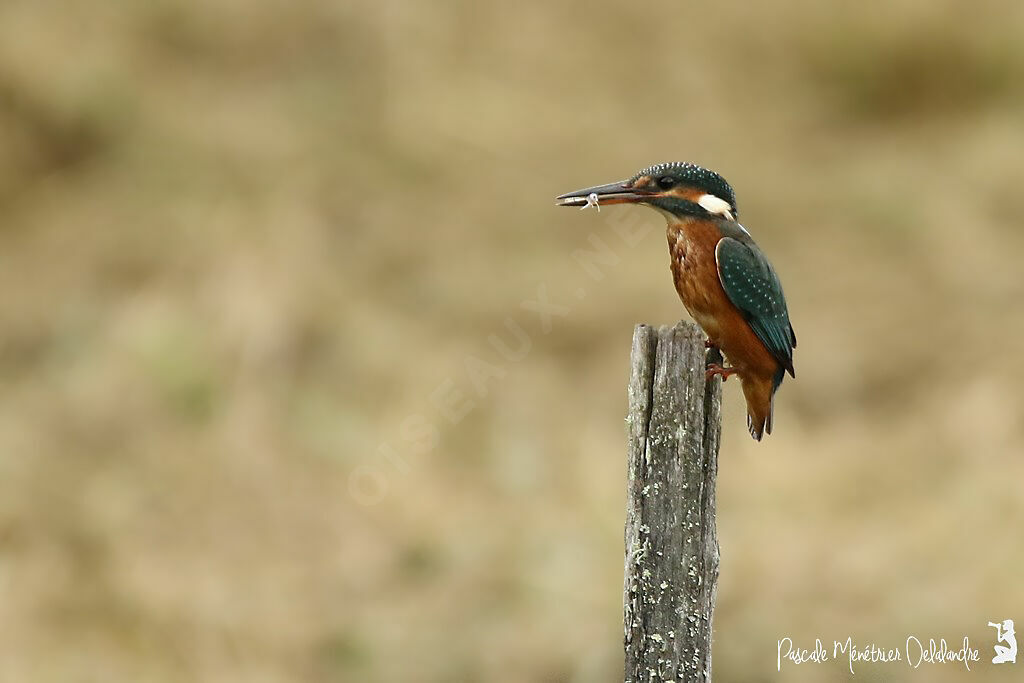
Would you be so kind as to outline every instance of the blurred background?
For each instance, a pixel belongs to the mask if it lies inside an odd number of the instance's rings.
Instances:
[[[1023,309],[1024,3],[898,0],[873,9],[858,3],[584,2],[242,2],[12,1],[0,10],[0,681],[621,681],[621,595],[626,386],[633,324],[670,324],[685,315],[671,284],[661,217],[638,207],[582,212],[554,208],[555,194],[627,177],[650,163],[686,159],[719,171],[736,187],[742,219],[781,273],[798,337],[797,377],[779,392],[775,434],[758,445],[747,436],[739,387],[728,383],[718,496],[722,562],[715,626],[716,681],[849,680],[843,664],[775,668],[778,638],[902,645],[908,635],[971,641],[983,658],[969,674],[961,665],[860,665],[856,681],[1012,680],[1019,670],[991,665],[994,620],[1023,619]],[[582,267],[579,250],[601,254],[597,270]]]

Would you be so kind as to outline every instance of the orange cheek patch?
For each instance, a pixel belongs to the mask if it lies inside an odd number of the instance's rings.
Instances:
[[[676,187],[665,193],[668,196],[673,196],[695,203],[697,203],[699,199],[704,193],[693,188],[681,187]]]

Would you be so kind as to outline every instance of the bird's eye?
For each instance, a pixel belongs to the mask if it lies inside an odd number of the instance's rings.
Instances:
[[[676,183],[675,179],[671,176],[663,176],[657,180],[657,183],[661,188],[666,190],[672,188]]]

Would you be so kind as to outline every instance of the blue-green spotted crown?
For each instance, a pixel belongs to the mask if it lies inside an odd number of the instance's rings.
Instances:
[[[727,181],[720,175],[712,171],[692,163],[684,162],[670,162],[651,166],[637,173],[630,181],[634,181],[644,176],[651,176],[654,180],[666,176],[674,177],[678,184],[690,186],[723,199],[731,205],[733,215],[738,217],[738,210],[734,191]]]

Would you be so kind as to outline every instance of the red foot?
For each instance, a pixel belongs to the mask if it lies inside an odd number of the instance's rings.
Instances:
[[[738,372],[732,367],[727,368],[718,364],[709,364],[706,369],[706,381],[711,379],[717,375],[722,377],[723,382],[727,381],[729,377]]]

